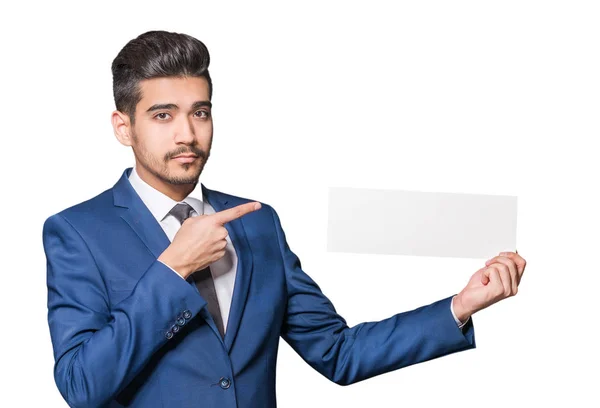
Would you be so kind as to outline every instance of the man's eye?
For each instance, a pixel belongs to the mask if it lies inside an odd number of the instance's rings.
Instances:
[[[154,117],[160,120],[164,120],[168,118],[169,115],[170,114],[162,112],[164,113],[159,113],[156,115]]]
[[[195,112],[195,115],[198,117],[203,118],[207,118],[209,116],[209,112],[202,110]]]

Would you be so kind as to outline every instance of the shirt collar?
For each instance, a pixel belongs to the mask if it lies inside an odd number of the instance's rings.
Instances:
[[[128,179],[131,185],[155,218],[160,222],[167,216],[170,211],[178,202],[169,197],[151,186],[141,179],[134,166],[130,174]],[[204,203],[201,191],[197,194],[195,189],[185,198],[178,203],[184,202],[188,204],[200,215],[204,214]],[[198,182],[197,186],[201,185]]]

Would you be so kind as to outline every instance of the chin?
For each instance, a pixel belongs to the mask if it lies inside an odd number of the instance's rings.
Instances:
[[[184,164],[176,163],[176,169],[169,171],[169,178],[177,184],[186,184],[197,183],[201,173],[203,166],[198,167],[193,163]]]
[[[198,182],[199,178],[194,176],[186,175],[181,176],[171,175],[172,176],[168,178],[168,183],[175,185],[191,184],[195,184]]]

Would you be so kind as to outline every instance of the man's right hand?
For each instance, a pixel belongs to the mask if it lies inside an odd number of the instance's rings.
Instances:
[[[257,202],[251,202],[212,214],[190,217],[183,222],[172,242],[157,259],[169,266],[185,279],[192,273],[202,269],[225,256],[226,240],[228,232],[224,225],[229,222],[261,208],[261,204]]]

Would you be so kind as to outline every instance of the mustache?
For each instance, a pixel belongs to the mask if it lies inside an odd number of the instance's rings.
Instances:
[[[169,161],[170,160],[176,156],[184,154],[193,154],[201,158],[206,160],[208,155],[205,151],[199,148],[194,146],[190,146],[189,148],[183,148],[165,155],[165,161]]]

